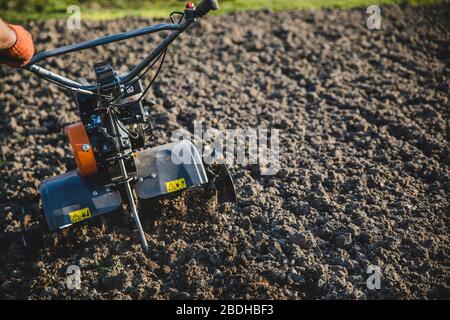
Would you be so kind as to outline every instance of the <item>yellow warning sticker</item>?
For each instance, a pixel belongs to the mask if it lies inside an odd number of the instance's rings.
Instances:
[[[81,221],[92,217],[90,211],[89,207],[74,211],[69,213],[70,221],[73,223],[79,222]]]
[[[168,192],[172,192],[177,191],[183,189],[185,189],[187,186],[184,178],[183,178],[175,180],[166,182],[165,183],[167,191]]]

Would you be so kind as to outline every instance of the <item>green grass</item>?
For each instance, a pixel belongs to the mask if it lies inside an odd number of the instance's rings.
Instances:
[[[81,8],[81,13],[82,19],[104,20],[129,16],[135,16],[157,18],[166,18],[171,11],[183,9],[185,1],[169,0],[114,0],[110,1],[102,0],[93,1],[79,0],[0,0],[0,11],[3,18],[10,21],[22,22],[26,20],[44,20],[52,18],[63,18],[67,16],[66,9],[70,4],[78,4]],[[220,10],[216,13],[221,14],[245,10],[257,10],[269,8],[273,11],[300,9],[337,8],[345,8],[362,7],[374,4],[384,4],[407,3],[413,5],[425,5],[442,2],[438,0],[331,0],[219,0]],[[199,3],[199,0],[193,2]],[[21,8],[28,8],[24,10]]]

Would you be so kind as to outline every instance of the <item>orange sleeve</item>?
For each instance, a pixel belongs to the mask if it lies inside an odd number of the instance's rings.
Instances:
[[[2,63],[10,66],[19,67],[24,66],[29,63],[34,54],[34,46],[32,38],[30,33],[21,26],[9,24],[9,26],[16,34],[17,38],[16,42],[11,48],[0,51],[0,63]]]

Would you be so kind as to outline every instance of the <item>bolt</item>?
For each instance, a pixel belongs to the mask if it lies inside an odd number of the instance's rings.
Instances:
[[[144,180],[141,176],[139,179],[139,182],[143,182]]]
[[[112,190],[109,188],[110,187],[106,188],[106,192],[110,192]]]
[[[90,145],[88,144],[84,144],[83,143],[82,148],[84,151],[89,151],[90,147]]]
[[[151,176],[152,179],[156,178],[156,174],[154,173],[152,173]]]
[[[108,150],[108,146],[107,145],[103,145],[103,147],[102,147],[104,151],[107,151]]]
[[[97,191],[93,191],[92,194],[93,196],[97,196],[98,194],[98,192]]]

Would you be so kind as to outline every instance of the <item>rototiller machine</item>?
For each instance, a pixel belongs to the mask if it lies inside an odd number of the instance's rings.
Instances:
[[[40,187],[40,191],[46,222],[50,231],[55,231],[86,220],[113,212],[125,204],[133,218],[140,237],[143,248],[146,252],[148,247],[136,205],[137,201],[167,196],[193,186],[206,185],[213,185],[219,202],[236,202],[236,196],[233,181],[224,164],[208,165],[204,164],[199,153],[191,142],[183,140],[152,148],[146,146],[146,137],[151,131],[148,109],[143,106],[142,99],[152,85],[162,66],[168,46],[199,18],[218,8],[217,0],[204,0],[196,7],[191,2],[186,5],[184,12],[173,12],[170,16],[173,23],[156,25],[59,48],[37,54],[25,68],[42,78],[74,92],[75,99],[79,109],[81,122],[70,125],[65,129],[78,169],[43,181]],[[91,85],[85,81],[74,81],[38,66],[37,63],[45,59],[160,31],[171,31],[146,57],[127,74],[118,75],[107,61],[98,63],[94,67],[97,82]],[[159,65],[149,84],[144,88],[141,81],[144,75],[155,66],[158,61]],[[179,17],[178,22],[173,21],[175,16]]]

